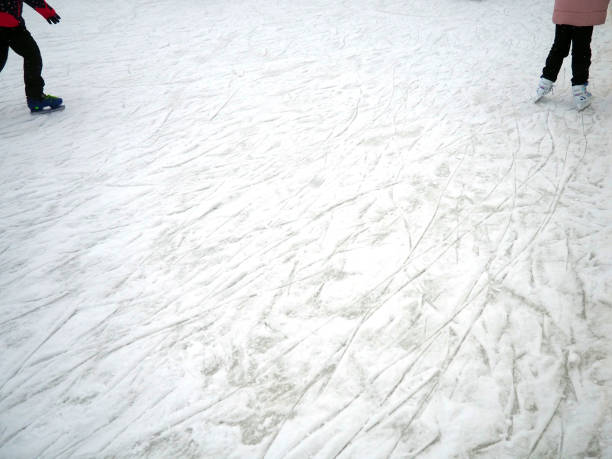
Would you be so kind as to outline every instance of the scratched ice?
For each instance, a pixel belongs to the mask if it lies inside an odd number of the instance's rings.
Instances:
[[[32,118],[24,104],[19,58],[12,53],[0,80],[0,457],[305,458],[421,458],[612,457],[612,29],[609,24],[595,29],[591,78],[594,106],[579,114],[571,107],[569,62],[563,67],[555,93],[537,106],[530,101],[553,36],[552,2],[485,0],[206,0],[143,0],[94,2],[55,0],[63,22],[52,28],[26,7],[26,22],[42,48],[48,92],[65,97],[66,111]]]

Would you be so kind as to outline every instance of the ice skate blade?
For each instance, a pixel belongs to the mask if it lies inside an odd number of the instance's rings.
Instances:
[[[48,114],[53,112],[62,111],[65,109],[65,105],[61,105],[55,108],[48,108],[36,111],[29,112],[33,115]]]
[[[578,112],[582,112],[586,109],[591,106],[591,105],[590,101],[589,103],[583,106],[578,106],[576,107]]]
[[[541,101],[543,98],[544,100],[545,95],[537,96],[537,94],[533,100],[533,103],[537,103]]]

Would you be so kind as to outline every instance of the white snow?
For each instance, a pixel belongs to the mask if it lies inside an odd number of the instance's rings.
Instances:
[[[612,457],[612,23],[595,29],[591,75],[592,107],[579,114],[572,106],[569,59],[563,67],[555,92],[536,106],[531,101],[553,36],[552,1],[508,0],[235,0],[143,0],[94,2],[55,0],[62,23],[52,28],[26,6],[26,22],[42,49],[48,92],[65,98],[66,111],[31,117],[24,102],[20,59],[12,53],[0,79],[0,457],[418,458]]]

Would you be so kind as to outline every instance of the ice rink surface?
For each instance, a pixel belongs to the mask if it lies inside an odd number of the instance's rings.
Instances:
[[[578,114],[572,105],[569,61],[563,68],[554,94],[535,106],[531,100],[553,37],[552,1],[511,0],[142,0],[93,2],[54,0],[63,23],[52,27],[26,6],[25,18],[43,53],[48,92],[65,98],[66,111],[31,117],[24,103],[20,59],[12,53],[0,79],[0,458],[34,458],[611,458],[612,448],[612,22],[595,29],[591,75],[592,107]]]

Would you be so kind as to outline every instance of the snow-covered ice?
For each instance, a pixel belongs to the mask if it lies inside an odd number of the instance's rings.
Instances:
[[[595,29],[590,85],[594,105],[580,114],[572,106],[569,61],[564,66],[554,93],[535,106],[531,101],[553,36],[552,1],[509,0],[110,0],[103,2],[54,0],[63,23],[52,28],[26,6],[26,20],[43,53],[48,92],[65,97],[66,111],[31,117],[24,103],[20,59],[12,53],[0,79],[0,458],[132,457],[281,458],[612,457],[612,22]]]

